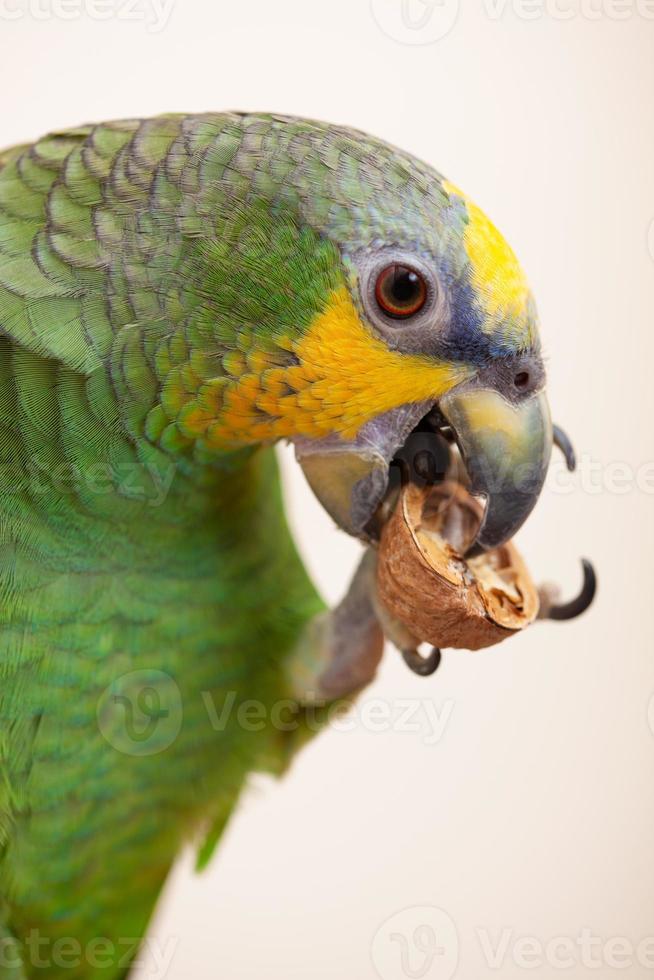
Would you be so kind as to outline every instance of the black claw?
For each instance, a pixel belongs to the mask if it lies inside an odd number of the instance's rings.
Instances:
[[[405,662],[412,671],[421,676],[428,676],[434,673],[441,663],[441,653],[440,649],[436,647],[432,647],[430,654],[426,657],[421,656],[419,652],[415,649],[401,651]]]
[[[569,438],[565,432],[558,426],[554,424],[553,429],[553,441],[563,454],[566,462],[567,468],[570,472],[574,471],[576,467],[576,456],[575,451]]]
[[[582,564],[584,579],[581,591],[576,598],[566,603],[553,605],[545,618],[558,621],[563,621],[573,619],[585,612],[591,604],[596,593],[597,585],[597,578],[592,564],[586,559],[582,559]]]

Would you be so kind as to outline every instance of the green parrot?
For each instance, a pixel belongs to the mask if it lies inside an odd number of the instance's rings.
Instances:
[[[0,728],[0,977],[124,977],[170,868],[184,841],[194,842],[206,864],[250,771],[283,772],[298,748],[323,724],[322,707],[354,696],[374,675],[382,654],[384,622],[374,595],[374,561],[378,516],[406,447],[444,426],[459,445],[474,490],[487,500],[475,550],[487,549],[510,538],[530,512],[541,490],[553,442],[534,302],[520,265],[499,232],[465,194],[428,166],[366,134],[317,122],[268,114],[214,113],[113,122],[65,130],[0,154],[0,546],[2,557]],[[284,521],[274,443],[291,440],[309,484],[338,527],[369,544],[342,604],[328,612],[307,576]]]

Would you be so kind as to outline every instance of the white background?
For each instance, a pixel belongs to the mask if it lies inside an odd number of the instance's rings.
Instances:
[[[173,954],[168,980],[215,978],[439,978],[459,977],[650,976],[652,963],[615,954],[615,946],[592,946],[596,970],[586,965],[579,945],[566,971],[552,946],[527,972],[517,937],[577,939],[585,927],[604,942],[623,936],[635,944],[654,933],[654,741],[648,722],[648,703],[654,688],[652,565],[654,490],[652,391],[654,248],[654,113],[654,10],[625,0],[551,3],[466,0],[464,10],[447,0],[430,11],[418,0],[407,7],[413,28],[402,21],[400,0],[245,0],[215,3],[169,0],[156,32],[154,7],[114,4],[106,21],[73,0],[54,8],[43,0],[2,0],[2,143],[26,141],[50,129],[86,121],[179,110],[268,109],[333,120],[368,130],[430,161],[474,198],[505,232],[526,268],[539,302],[554,418],[572,434],[583,463],[577,477],[549,487],[519,540],[536,578],[557,578],[570,593],[579,585],[579,555],[595,559],[602,588],[594,610],[573,625],[544,624],[487,653],[449,652],[439,673],[429,680],[413,677],[389,648],[379,678],[362,701],[428,699],[449,717],[441,740],[434,742],[423,710],[418,731],[374,731],[360,718],[352,731],[326,732],[306,750],[282,784],[258,780],[244,799],[208,871],[198,878],[182,859],[163,898],[151,938]],[[285,450],[284,459],[293,528],[307,562],[325,596],[337,600],[357,558],[358,546],[332,529]],[[417,949],[408,973],[402,966],[392,929],[407,936],[424,920],[423,906],[435,906],[443,950],[426,973]],[[484,953],[484,930],[492,945],[509,936],[495,970]],[[398,927],[385,921],[407,907]]]

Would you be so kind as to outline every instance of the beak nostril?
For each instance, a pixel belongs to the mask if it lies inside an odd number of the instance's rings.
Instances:
[[[514,378],[514,384],[516,388],[521,389],[526,388],[529,383],[530,379],[530,375],[528,371],[521,371],[516,374]]]

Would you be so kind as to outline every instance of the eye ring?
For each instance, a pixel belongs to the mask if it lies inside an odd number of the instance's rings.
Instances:
[[[382,269],[379,273],[376,280],[374,290],[375,299],[380,310],[391,318],[404,320],[413,316],[423,308],[428,298],[428,290],[426,281],[422,273],[406,263],[400,262],[393,262]]]

